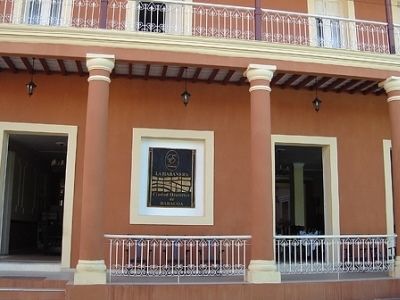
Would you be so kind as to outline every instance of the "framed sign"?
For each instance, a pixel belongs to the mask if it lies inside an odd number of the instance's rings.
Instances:
[[[196,150],[192,149],[155,148],[149,147],[149,173],[148,188],[147,207],[172,207],[195,208],[195,164]]]
[[[213,131],[198,131],[133,128],[131,197],[130,210],[130,224],[209,225],[213,225],[213,185],[214,163],[214,146]]]

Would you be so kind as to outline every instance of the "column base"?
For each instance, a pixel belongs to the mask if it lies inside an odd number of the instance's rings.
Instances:
[[[281,274],[277,269],[275,261],[259,260],[251,260],[248,268],[247,277],[247,281],[251,283],[281,283]]]
[[[106,268],[104,260],[79,260],[76,269],[74,276],[74,285],[89,285],[106,284]]]
[[[394,269],[389,272],[389,275],[392,277],[396,278],[400,278],[400,256],[396,256],[395,260]]]

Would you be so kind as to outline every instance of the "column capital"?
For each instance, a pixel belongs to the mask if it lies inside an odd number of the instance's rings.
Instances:
[[[244,71],[244,76],[251,82],[255,80],[264,80],[271,81],[271,80],[276,69],[276,65],[269,65],[253,64],[249,64],[245,72]]]
[[[400,93],[400,77],[394,76],[392,76],[386,79],[386,80],[379,83],[379,86],[384,88],[387,94],[388,93],[394,91],[399,91]]]
[[[88,53],[86,56],[86,64],[89,71],[89,72],[93,70],[104,70],[110,73],[113,69],[115,65],[115,57],[114,55],[104,54],[100,54]]]

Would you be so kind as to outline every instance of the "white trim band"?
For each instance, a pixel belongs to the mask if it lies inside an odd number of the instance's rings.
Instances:
[[[271,88],[269,86],[263,85],[254,85],[256,86],[252,86],[249,88],[249,92],[255,91],[258,90],[264,90],[270,92],[271,92]]]
[[[388,98],[387,101],[388,102],[395,101],[399,101],[400,99],[400,95],[396,95],[398,96],[393,96]]]
[[[101,75],[93,75],[88,78],[88,82],[93,81],[105,81],[109,83],[111,83],[111,79],[109,77]]]

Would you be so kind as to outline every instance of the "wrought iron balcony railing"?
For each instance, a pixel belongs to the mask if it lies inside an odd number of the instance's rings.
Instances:
[[[248,263],[246,254],[248,250],[250,236],[148,236],[126,235],[104,235],[109,242],[109,269],[110,281],[117,277],[147,277],[186,276],[241,276],[245,276],[246,267]]]
[[[369,272],[385,272],[393,269],[395,261],[395,235],[341,235],[337,236],[307,235],[302,236],[275,236],[275,250],[278,269],[282,274],[332,273]]]
[[[225,39],[260,40],[270,43],[278,43],[329,48],[335,48],[378,53],[389,53],[388,24],[384,23],[323,16],[247,7],[203,3],[166,0],[158,1],[148,0],[144,1],[112,0],[107,1],[101,0],[0,0],[0,23],[25,24],[49,26],[57,26],[85,28],[101,28],[113,30],[148,32],[155,32],[161,34],[186,35]],[[399,37],[399,29],[395,27],[396,36]]]

